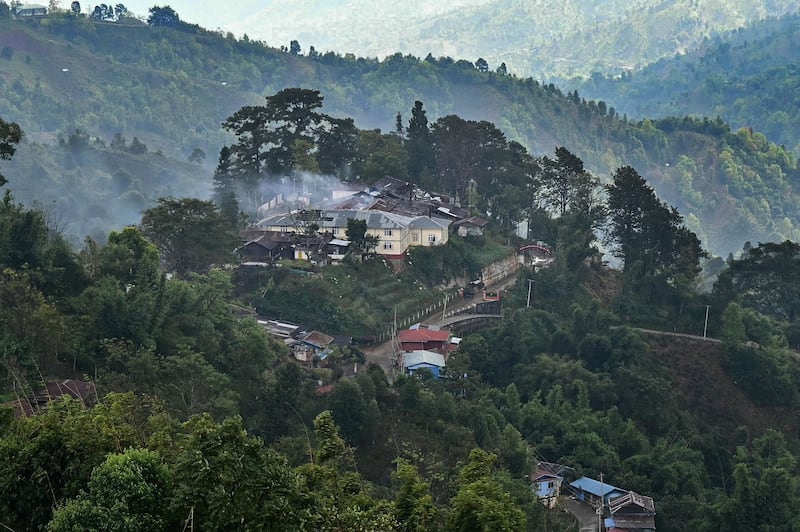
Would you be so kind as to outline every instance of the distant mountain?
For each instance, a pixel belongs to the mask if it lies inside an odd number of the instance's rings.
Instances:
[[[220,148],[232,140],[220,126],[223,120],[243,106],[264,103],[263,97],[287,87],[308,87],[323,92],[325,114],[354,117],[357,128],[393,131],[398,111],[406,124],[415,100],[422,100],[430,122],[449,114],[495,123],[509,139],[519,141],[534,154],[552,154],[556,146],[564,146],[585,161],[587,167],[605,181],[618,166],[632,165],[651,182],[663,199],[676,206],[711,251],[723,254],[740,249],[745,240],[800,239],[800,193],[795,187],[800,179],[795,156],[751,131],[732,132],[721,120],[626,121],[609,105],[582,100],[575,92],[564,94],[555,85],[477,70],[471,62],[446,58],[424,60],[396,53],[383,61],[326,53],[310,57],[279,51],[248,39],[239,40],[191,26],[160,28],[129,24],[94,24],[87,20],[58,16],[28,21],[0,21],[0,117],[20,123],[26,141],[12,165],[2,167],[19,199],[28,202],[71,197],[69,216],[89,218],[83,207],[96,204],[113,213],[120,197],[140,208],[148,205],[159,195],[208,190],[211,169],[215,166]],[[126,153],[135,159],[153,157],[153,164],[171,164],[170,169],[130,171],[124,158],[101,164],[108,151]],[[69,147],[87,143],[99,155],[77,160]],[[180,162],[199,149],[206,154],[204,167]],[[134,137],[148,148],[145,154],[138,146],[131,152]]]
[[[312,45],[319,51],[333,50],[381,59],[397,51],[424,57],[430,52],[434,57],[445,56],[473,61],[482,56],[494,69],[503,62],[516,74],[541,79],[587,75],[595,71],[604,73],[643,66],[655,60],[692,50],[706,39],[766,18],[796,12],[799,6],[795,0],[558,0],[461,0],[444,3],[415,0],[393,3],[374,0],[341,0],[334,2],[317,2],[310,0],[271,0],[240,22],[230,25],[233,29],[275,46],[286,45],[295,38],[306,51]]]
[[[693,115],[702,116],[720,116],[735,128],[750,127],[765,134],[770,141],[785,145],[796,153],[800,150],[800,130],[796,127],[800,119],[800,16],[795,15],[777,19],[773,19],[710,41],[691,53],[662,60],[643,69],[623,76],[594,76],[588,80],[562,83],[587,98],[600,99],[633,118]]]

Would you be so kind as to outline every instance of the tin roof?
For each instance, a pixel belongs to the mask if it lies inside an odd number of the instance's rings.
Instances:
[[[570,486],[599,497],[599,496],[608,497],[615,491],[619,495],[626,493],[621,489],[605,483],[584,476],[570,483]]]
[[[436,330],[425,328],[421,328],[417,329],[399,331],[398,336],[400,342],[426,342],[430,341],[435,342],[446,342],[449,338],[449,330]]]
[[[425,350],[417,350],[408,352],[403,355],[403,364],[405,368],[413,367],[420,364],[426,364],[439,367],[445,367],[445,360],[443,355],[433,352]]]

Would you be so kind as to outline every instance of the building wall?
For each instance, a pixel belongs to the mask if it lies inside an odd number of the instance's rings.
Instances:
[[[387,234],[387,230],[383,229],[368,229],[367,234],[379,237],[376,253],[380,255],[401,255],[405,253],[408,247],[409,236],[407,228],[392,228],[391,234]],[[386,243],[391,243],[391,248],[387,248]]]
[[[423,363],[416,365],[412,367],[406,368],[407,373],[413,374],[417,371],[422,369],[426,369],[430,371],[434,376],[434,377],[439,378],[440,374],[440,367],[432,365]]]

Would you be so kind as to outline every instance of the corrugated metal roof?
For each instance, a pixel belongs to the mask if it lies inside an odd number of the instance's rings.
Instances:
[[[639,507],[646,511],[655,513],[655,508],[653,499],[647,496],[641,495],[635,492],[629,491],[623,495],[612,500],[609,504],[609,508],[612,514],[613,514],[630,505],[634,505]]]
[[[399,331],[398,336],[400,342],[424,342],[428,341],[441,342],[446,342],[449,338],[449,330],[434,330],[423,328],[420,329]]]
[[[596,496],[602,496],[607,497],[615,491],[623,495],[625,491],[608,484],[586,477],[581,477],[570,484],[571,487],[579,489]]]
[[[410,228],[417,229],[447,229],[451,222],[447,220],[439,218],[432,218],[420,216],[421,217],[414,218],[409,225]]]
[[[445,367],[445,360],[443,355],[433,352],[425,350],[418,350],[405,353],[403,360],[404,367],[409,368],[421,364],[427,364],[439,367]]]
[[[320,210],[321,219],[315,222],[323,232],[327,228],[340,227],[347,227],[347,219],[366,220],[368,229],[401,229],[410,225],[415,218],[386,212],[371,210],[367,211],[353,210],[332,210]],[[291,213],[268,217],[261,220],[256,224],[263,227],[276,226],[289,227],[294,226],[297,219],[297,213]]]

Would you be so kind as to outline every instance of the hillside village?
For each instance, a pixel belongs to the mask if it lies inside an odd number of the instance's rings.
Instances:
[[[46,190],[38,160],[26,163],[35,179],[8,169],[5,159],[36,153],[55,162],[57,177],[75,192],[95,186],[83,166],[99,154],[119,152],[137,161],[168,160],[164,153],[128,148],[120,132],[113,148],[78,130],[54,145],[13,153],[27,139],[0,117],[1,182],[10,189],[0,204],[0,438],[0,526],[17,530],[115,530],[121,521],[136,530],[227,529],[390,532],[603,530],[636,532],[698,530],[786,530],[800,520],[799,364],[792,348],[800,344],[797,279],[800,274],[800,246],[792,241],[749,243],[726,259],[710,256],[690,220],[656,193],[648,174],[605,152],[615,171],[603,182],[563,145],[551,156],[535,156],[491,122],[446,116],[429,125],[421,101],[416,99],[407,128],[398,112],[395,131],[359,130],[352,119],[320,113],[320,90],[289,88],[232,114],[222,125],[237,141],[223,148],[212,179],[195,159],[186,166],[214,185],[210,197],[147,197],[139,177],[109,167],[93,173],[99,191],[87,213],[111,210],[138,191],[141,221],[73,246],[62,235],[58,218],[46,207],[16,202],[15,187]],[[630,159],[660,152],[650,167],[689,169],[666,152],[704,144],[708,167],[746,165],[745,176],[767,164],[782,180],[797,161],[747,131],[712,139],[700,129],[724,130],[724,124],[685,120],[668,136],[651,123],[633,125],[594,105],[595,117],[648,139]],[[478,79],[496,93],[516,82],[461,62],[462,79]],[[550,88],[547,109],[593,109]],[[322,69],[322,59],[282,51],[293,63]],[[65,15],[48,33],[80,29],[83,22]],[[607,129],[594,140],[597,148],[617,134]],[[18,49],[4,66],[27,64]],[[157,28],[167,43],[171,28]]]

